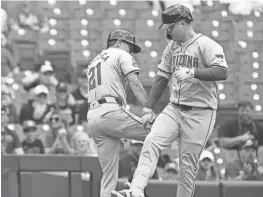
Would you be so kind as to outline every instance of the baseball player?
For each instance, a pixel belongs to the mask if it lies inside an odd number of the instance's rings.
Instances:
[[[141,83],[138,79],[139,68],[135,60],[131,55],[131,53],[139,53],[142,49],[137,45],[135,43],[135,37],[129,32],[122,30],[115,30],[109,34],[107,45],[107,49],[103,51],[94,58],[88,66],[87,70],[88,84],[88,97],[90,109],[87,116],[88,120],[88,127],[92,135],[97,146],[98,156],[102,168],[103,176],[101,182],[101,197],[109,197],[111,196],[110,192],[116,188],[118,176],[119,150],[121,141],[121,138],[132,139],[140,141],[143,141],[150,130],[144,130],[141,119],[125,109],[126,103],[126,92],[125,94],[126,81],[130,84],[132,90],[139,104],[145,106],[147,99],[147,95]]]
[[[171,40],[165,49],[159,65],[157,75],[146,104],[143,110],[143,124],[149,122],[155,105],[158,100],[165,89],[170,79],[172,83],[170,102],[156,119],[149,133],[144,142],[138,165],[136,170],[129,190],[115,191],[111,192],[113,196],[125,196],[139,197],[143,196],[142,192],[146,186],[156,167],[158,158],[161,152],[171,145],[173,141],[179,140],[179,182],[176,197],[192,197],[194,192],[194,181],[199,157],[213,129],[216,117],[217,101],[217,85],[216,81],[222,80],[226,80],[228,75],[228,68],[222,47],[215,41],[205,36],[194,31],[191,23],[193,19],[189,9],[181,5],[173,5],[165,10],[162,15],[162,24],[159,29],[166,29],[166,37]],[[149,116],[149,121],[145,118]]]

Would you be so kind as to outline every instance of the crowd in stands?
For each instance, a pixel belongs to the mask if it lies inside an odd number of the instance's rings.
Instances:
[[[90,156],[97,156],[96,147],[86,123],[87,123],[88,102],[87,95],[87,79],[85,70],[78,76],[76,88],[72,88],[71,85],[60,81],[56,78],[54,66],[49,62],[43,62],[37,71],[28,72],[22,76],[19,90],[10,85],[9,81],[21,75],[19,64],[12,55],[12,51],[8,39],[8,33],[12,30],[17,30],[21,28],[33,31],[46,32],[49,28],[45,17],[42,11],[34,8],[30,2],[22,2],[12,14],[7,14],[5,10],[1,9],[2,30],[1,37],[1,110],[1,154],[46,154],[67,155]],[[200,156],[199,168],[197,170],[196,179],[205,181],[224,180],[263,180],[263,165],[259,160],[258,156],[259,144],[258,140],[259,136],[262,131],[250,116],[253,111],[253,106],[249,101],[239,102],[238,111],[238,117],[230,120],[221,125],[218,129],[218,138],[211,139]],[[143,144],[142,142],[132,140],[127,142],[122,141],[124,148],[121,152],[119,167],[119,177],[131,177],[138,163],[139,157]],[[160,158],[158,162],[157,169],[152,178],[160,180],[176,180],[179,175],[179,167],[180,163],[178,158],[164,153]],[[227,162],[224,169],[220,169],[218,159],[214,150],[221,150],[217,148],[235,150],[238,156],[235,160]],[[23,106],[17,107],[15,100],[17,100],[15,91],[23,91],[27,96],[27,100],[23,100]]]

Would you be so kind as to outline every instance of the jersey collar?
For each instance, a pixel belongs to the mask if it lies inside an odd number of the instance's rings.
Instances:
[[[203,34],[198,33],[189,40],[183,43],[176,42],[178,43],[178,44],[185,47],[186,46],[193,42],[195,40]]]

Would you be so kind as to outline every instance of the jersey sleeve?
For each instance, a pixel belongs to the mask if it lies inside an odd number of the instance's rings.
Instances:
[[[208,67],[215,66],[228,70],[228,66],[226,61],[225,56],[223,49],[223,47],[216,42],[211,39],[207,38],[203,38],[201,46],[201,49],[202,55],[206,64]]]
[[[132,73],[136,73],[138,74],[140,70],[138,65],[135,59],[128,53],[124,51],[122,51],[121,53],[120,51],[119,58],[119,64],[122,72],[125,76],[125,77]]]
[[[162,76],[168,79],[170,79],[171,75],[172,75],[171,64],[171,58],[170,51],[171,53],[172,40],[166,47],[161,58],[161,62],[159,63],[158,68],[157,75]]]

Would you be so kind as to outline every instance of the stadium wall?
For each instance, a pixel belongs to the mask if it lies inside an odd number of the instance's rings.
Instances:
[[[96,157],[87,157],[59,156],[36,156],[32,155],[24,156],[13,156],[1,156],[2,162],[1,185],[2,189],[1,194],[4,197],[85,197],[99,197],[99,187],[101,175],[102,175],[99,163]],[[196,185],[195,197],[246,197],[250,196],[257,197],[261,197],[263,192],[263,182],[257,182],[251,181],[247,182],[233,181],[208,182],[198,181]],[[148,188],[149,197],[159,197],[163,195],[167,197],[175,197],[177,188],[177,181],[162,181],[150,180]],[[120,179],[118,183],[117,189],[122,189],[123,185],[126,180]],[[81,176],[81,172],[90,172],[90,178],[86,179]],[[59,173],[56,171],[64,171],[64,173]]]

